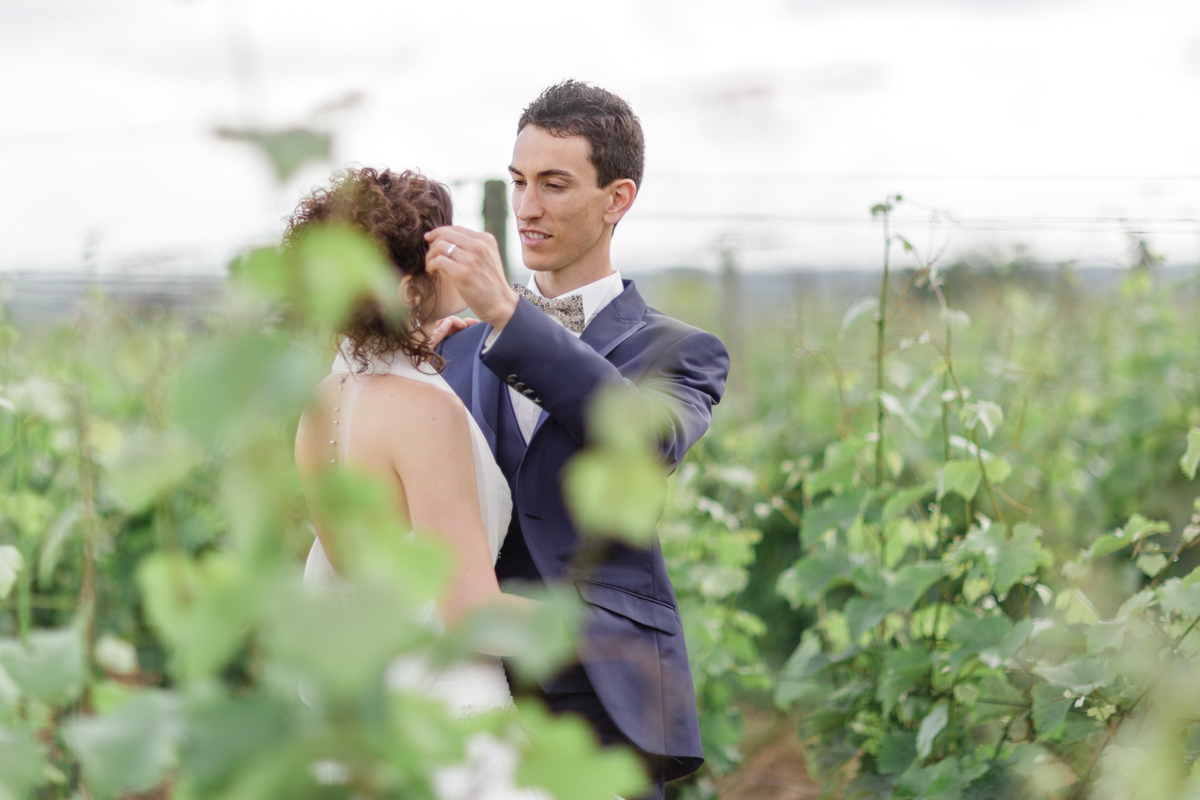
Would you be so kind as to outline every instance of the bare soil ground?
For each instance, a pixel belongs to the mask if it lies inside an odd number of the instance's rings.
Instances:
[[[748,711],[745,716],[744,761],[740,770],[717,781],[718,796],[723,800],[812,800],[820,795],[819,785],[808,776],[804,754],[799,742],[797,720],[790,718],[780,719],[773,714],[763,715]]]

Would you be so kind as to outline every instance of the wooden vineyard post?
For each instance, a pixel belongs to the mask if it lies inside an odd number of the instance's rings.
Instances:
[[[507,183],[502,180],[486,180],[484,184],[483,215],[485,231],[493,235],[497,242],[499,251],[506,275],[511,281],[511,272],[508,262],[507,243],[506,239],[508,206],[507,201]]]
[[[721,303],[725,341],[730,357],[729,387],[735,415],[739,421],[746,421],[753,408],[749,376],[750,369],[744,345],[742,283],[737,267],[734,248],[730,246],[722,249],[722,264],[720,280]]]

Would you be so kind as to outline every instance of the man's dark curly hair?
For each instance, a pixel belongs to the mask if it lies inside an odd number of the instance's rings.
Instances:
[[[415,312],[430,300],[436,302],[436,286],[424,267],[428,244],[423,237],[427,231],[452,223],[452,204],[448,187],[415,172],[351,168],[334,174],[328,187],[318,188],[302,199],[288,221],[283,240],[284,252],[291,251],[306,232],[324,224],[342,224],[366,234],[385,253],[400,278],[410,275]],[[350,355],[357,363],[360,371],[366,371],[371,356],[388,355],[398,351],[420,363],[429,363],[440,371],[444,365],[443,358],[435,352],[426,333],[406,319],[397,319],[387,314],[377,298],[366,295],[357,302],[338,334],[350,342]]]
[[[591,145],[590,159],[597,172],[598,186],[604,187],[619,179],[630,178],[639,188],[643,177],[645,143],[639,119],[624,100],[608,91],[574,80],[567,80],[548,88],[523,111],[518,124],[518,133],[530,123],[556,136],[585,136]]]

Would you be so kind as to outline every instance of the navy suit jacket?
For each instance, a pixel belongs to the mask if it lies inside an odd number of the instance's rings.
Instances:
[[[677,604],[656,535],[645,549],[617,543],[590,553],[591,544],[579,536],[564,504],[560,476],[564,464],[586,444],[585,419],[590,400],[604,387],[629,383],[656,401],[663,417],[661,449],[665,463],[673,470],[710,425],[712,406],[721,399],[729,365],[728,352],[717,337],[648,308],[631,281],[625,280],[623,292],[595,315],[578,339],[524,298],[488,352],[481,351],[492,326],[480,323],[445,340],[441,351],[447,362],[443,375],[475,418],[509,477],[514,499],[513,521],[500,561],[519,546],[533,576],[547,582],[573,582],[587,606],[579,658],[592,689],[620,731],[640,750],[663,757],[668,780],[692,773],[703,761],[695,699]],[[543,409],[527,448],[513,417],[506,390],[511,384]],[[542,685],[547,693],[577,689],[551,681]],[[580,558],[580,548],[587,546],[589,558]]]

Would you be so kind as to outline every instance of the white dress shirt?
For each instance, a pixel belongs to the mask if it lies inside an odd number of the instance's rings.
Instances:
[[[595,315],[623,292],[623,285],[620,273],[614,270],[612,274],[559,297],[567,297],[578,294],[582,297],[585,329]],[[509,385],[510,400],[519,428],[527,445],[530,440],[543,409]],[[546,297],[537,286],[536,274],[532,274],[532,279],[526,285],[530,292],[540,297]],[[484,344],[484,351],[490,348],[492,344],[503,331],[492,330]],[[558,324],[563,324],[554,315],[547,315]],[[572,335],[578,337],[582,334],[571,331]]]

